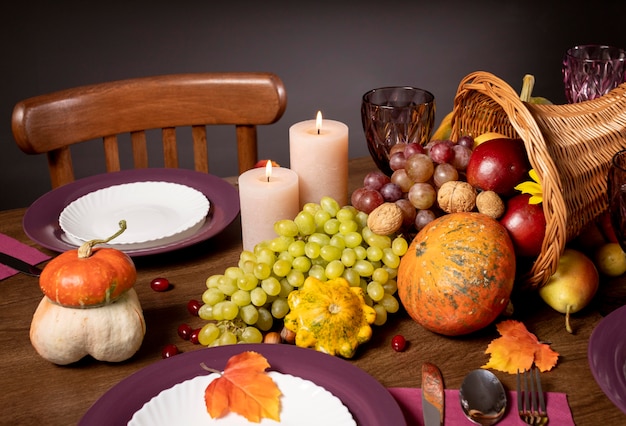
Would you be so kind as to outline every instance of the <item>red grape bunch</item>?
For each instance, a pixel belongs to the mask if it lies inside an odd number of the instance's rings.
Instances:
[[[370,172],[364,177],[363,186],[354,191],[351,197],[351,203],[355,208],[368,214],[384,202],[392,202],[397,204],[403,212],[403,230],[410,233],[419,231],[428,223],[440,215],[441,211],[437,205],[437,190],[447,181],[464,180],[464,173],[471,157],[474,141],[471,136],[462,136],[456,143],[450,140],[434,140],[423,146],[416,143],[399,143],[393,146],[390,152],[389,165],[393,172],[390,177],[378,170]]]

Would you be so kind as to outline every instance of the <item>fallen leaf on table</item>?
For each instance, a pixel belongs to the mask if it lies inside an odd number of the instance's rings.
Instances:
[[[507,320],[499,323],[496,327],[501,336],[493,340],[488,346],[485,353],[491,354],[489,362],[481,368],[490,368],[512,374],[516,374],[518,370],[520,371],[529,370],[533,363],[538,367],[540,371],[549,371],[555,366],[558,359],[559,354],[551,349],[548,344],[539,342],[536,336],[528,331],[523,323],[515,320]]]
[[[282,393],[272,379],[265,371],[270,366],[266,358],[256,352],[248,351],[234,356],[229,359],[221,376],[211,382],[205,390],[205,401],[207,410],[212,418],[220,418],[231,412],[241,415],[251,422],[258,423],[264,418],[280,421],[280,397]]]

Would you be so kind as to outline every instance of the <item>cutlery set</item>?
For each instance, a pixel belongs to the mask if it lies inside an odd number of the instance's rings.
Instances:
[[[469,373],[465,378],[459,392],[460,403],[465,415],[472,423],[484,426],[496,424],[505,414],[507,403],[506,393],[502,385],[495,375],[487,370],[478,369]],[[517,372],[517,407],[520,419],[527,425],[544,426],[549,420],[538,368],[534,367],[529,371]],[[444,426],[444,421],[445,394],[442,374],[436,365],[425,361],[422,366],[422,406],[424,426]]]

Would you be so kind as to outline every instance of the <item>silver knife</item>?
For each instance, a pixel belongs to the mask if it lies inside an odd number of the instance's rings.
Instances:
[[[39,277],[42,271],[41,269],[35,266],[31,265],[24,261],[4,253],[0,252],[0,263],[5,265],[22,273],[32,276]]]
[[[425,426],[442,426],[444,423],[444,388],[442,375],[438,367],[433,364],[427,362],[422,365],[422,405],[424,421]]]

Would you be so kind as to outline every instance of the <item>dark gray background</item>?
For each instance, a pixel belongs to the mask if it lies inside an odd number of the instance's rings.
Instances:
[[[16,148],[9,123],[13,107],[20,99],[73,86],[147,75],[184,72],[242,71],[271,71],[281,76],[286,86],[289,105],[279,123],[259,129],[260,158],[271,158],[288,167],[288,128],[296,122],[312,118],[321,109],[325,117],[345,122],[350,127],[350,157],[367,156],[359,112],[361,95],[371,88],[389,85],[412,85],[428,89],[437,97],[437,123],[450,110],[459,80],[472,71],[483,70],[496,74],[519,92],[524,73],[536,75],[535,95],[549,97],[554,103],[565,103],[560,69],[563,52],[574,44],[603,43],[626,47],[626,1],[582,2],[537,0],[420,1],[398,0],[378,1],[214,1],[208,0],[156,1],[100,2],[2,2],[0,38],[3,59],[0,112],[0,172],[1,180],[0,209],[26,207],[50,188],[45,156],[28,156]],[[235,146],[222,143],[227,138],[234,138],[234,131],[219,128],[210,141],[218,151],[210,159],[211,173],[221,176],[236,175]],[[78,176],[98,170],[84,164],[99,151],[92,145],[79,151],[74,161]]]

